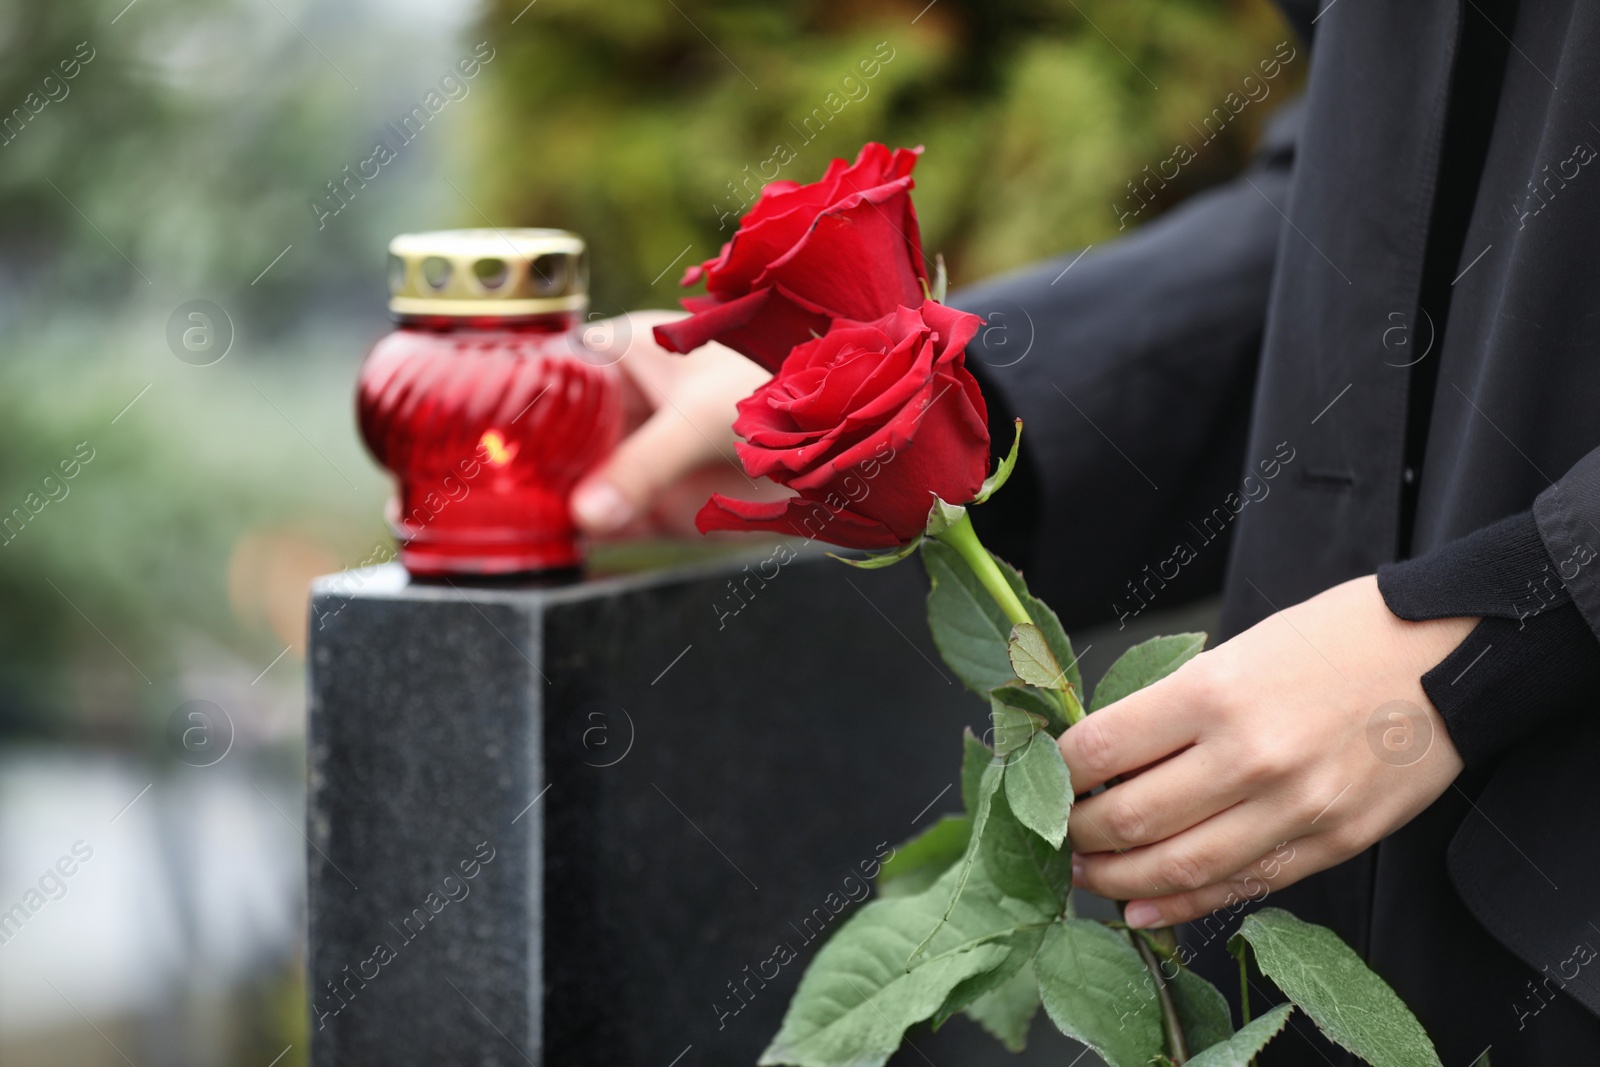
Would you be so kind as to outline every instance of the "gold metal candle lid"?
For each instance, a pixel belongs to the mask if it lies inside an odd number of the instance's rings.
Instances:
[[[490,316],[522,316],[569,310],[582,311],[587,307],[587,257],[583,239],[565,230],[529,229],[467,229],[398,235],[389,244],[389,309],[397,315]]]

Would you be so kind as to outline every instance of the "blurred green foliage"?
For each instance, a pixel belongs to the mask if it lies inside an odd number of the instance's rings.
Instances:
[[[925,246],[945,255],[957,285],[1112,236],[1120,229],[1112,206],[1131,196],[1127,184],[1169,157],[1180,140],[1200,147],[1203,120],[1287,39],[1299,54],[1270,84],[1270,96],[1249,106],[1166,187],[1140,219],[1237,170],[1269,113],[1302,81],[1307,54],[1266,0],[716,0],[494,0],[483,23],[503,55],[493,73],[496,102],[476,152],[492,213],[518,224],[562,225],[584,234],[594,246],[596,305],[605,311],[670,303],[685,264],[716,254],[754,190],[787,146],[795,158],[764,177],[814,181],[834,156],[852,157],[865,140],[927,147],[915,177]]]
[[[287,639],[248,595],[268,589],[274,560],[322,559],[322,572],[355,563],[388,539],[380,518],[387,480],[364,458],[352,424],[350,388],[364,339],[331,330],[306,360],[236,350],[216,366],[195,368],[171,358],[152,322],[131,318],[11,345],[0,367],[0,518],[11,519],[0,537],[0,732],[76,736],[164,750],[159,728],[201,674],[223,666],[247,682],[282,650]],[[299,652],[263,680],[261,689],[294,692]],[[271,550],[248,575],[238,572],[240,544],[251,536]],[[279,617],[303,612],[303,585],[286,591]],[[60,462],[88,454],[72,479],[62,478]]]
[[[39,3],[0,2],[0,119],[11,120],[0,134],[0,323],[28,327],[48,326],[66,305],[85,304],[95,318],[123,301],[155,301],[169,308],[190,297],[217,299],[238,315],[255,315],[257,333],[285,333],[308,306],[367,300],[381,309],[383,249],[391,235],[406,226],[468,223],[472,209],[428,171],[431,150],[452,158],[467,124],[451,114],[426,131],[427,148],[407,151],[404,179],[384,174],[352,209],[320,228],[310,205],[345,168],[368,156],[384,122],[404,113],[447,69],[440,48],[470,54],[470,47],[431,40],[401,12],[387,17],[381,0],[351,2],[219,0],[55,0]],[[257,282],[252,282],[290,242],[296,250]],[[91,56],[65,76],[75,56]]]
[[[171,709],[220,664],[247,683],[284,648],[284,619],[305,587],[289,589],[271,621],[252,595],[296,582],[291,563],[324,559],[323,569],[356,563],[387,537],[379,515],[388,480],[365,458],[353,427],[351,391],[360,357],[384,328],[383,251],[389,237],[402,229],[471,224],[472,208],[439,177],[440,163],[457,163],[472,111],[459,103],[350,207],[320,230],[310,205],[345,166],[366,157],[385,122],[405,112],[471,44],[456,39],[471,13],[397,9],[385,0],[56,0],[0,4],[0,517],[13,516],[12,536],[0,539],[0,736],[31,732],[166,749],[160,728]],[[183,364],[166,347],[166,319],[180,303],[201,297],[223,305],[237,333],[231,354],[214,368]],[[42,480],[83,441],[96,457],[51,500]],[[282,661],[250,694],[280,686],[295,700],[299,652]],[[260,572],[242,600],[237,571]],[[39,512],[16,534],[15,508]]]

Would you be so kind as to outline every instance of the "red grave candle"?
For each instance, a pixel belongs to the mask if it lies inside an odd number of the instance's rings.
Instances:
[[[515,574],[576,566],[582,559],[567,497],[580,478],[615,446],[622,424],[617,369],[582,345],[578,330],[588,303],[585,253],[582,239],[561,230],[455,230],[399,236],[390,245],[390,306],[398,327],[376,344],[361,370],[357,413],[363,438],[378,462],[394,474],[399,485],[386,513],[408,571],[423,576]]]

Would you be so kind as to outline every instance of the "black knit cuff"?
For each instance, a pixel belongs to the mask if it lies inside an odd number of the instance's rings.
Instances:
[[[1445,660],[1422,676],[1423,688],[1441,715],[1453,742],[1468,767],[1481,766],[1600,689],[1600,646],[1557,575],[1530,511],[1487,526],[1421,557],[1379,567],[1377,580],[1386,604],[1397,617],[1414,621],[1479,615],[1483,620]]]
[[[1488,764],[1521,739],[1536,733],[1584,700],[1591,702],[1600,690],[1600,645],[1575,607],[1568,602],[1524,622],[1490,617],[1484,619],[1448,657],[1421,677],[1425,692],[1441,715],[1453,743],[1469,768]]]
[[[1380,566],[1377,573],[1380,589],[1390,610],[1400,618],[1414,621],[1458,617],[1491,617],[1523,621],[1571,600],[1550,559],[1531,511],[1505,518],[1416,558]]]

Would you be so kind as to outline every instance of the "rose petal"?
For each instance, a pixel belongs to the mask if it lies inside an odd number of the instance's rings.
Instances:
[[[883,391],[821,433],[810,432],[789,436],[803,427],[781,420],[784,413],[771,408],[771,396],[781,395],[788,378],[811,375],[815,368],[803,366],[804,360],[820,357],[837,334],[832,332],[813,346],[800,346],[782,372],[739,406],[740,416],[733,428],[748,444],[735,447],[751,476],[766,476],[786,485],[795,474],[816,469],[875,432],[891,415],[921,396],[924,408],[928,401],[934,361],[933,347],[925,328],[919,333],[911,333],[894,351],[880,356],[886,375],[878,381]],[[914,430],[914,421],[905,432]],[[913,354],[920,344],[921,354]]]
[[[883,183],[903,149],[891,160],[886,147],[875,143],[864,146],[853,165],[835,158],[820,181],[803,185],[783,179],[764,184],[753,207],[742,218],[733,240],[723,246],[719,256],[702,264],[704,274],[708,275],[708,289],[729,300],[748,291],[751,280],[770,259],[780,255],[803,237],[818,214],[839,200],[841,183],[849,180],[851,189],[864,183],[873,187]],[[761,246],[778,246],[763,260]],[[752,234],[741,243],[740,236]]]
[[[736,300],[724,302],[712,297],[691,297],[681,302],[694,315],[654,327],[656,342],[668,350],[686,353],[713,339],[742,353],[767,370],[775,372],[796,344],[827,329],[829,321],[826,316],[807,311],[786,300],[775,289],[757,291]]]
[[[874,549],[897,547],[905,542],[880,523],[845,510],[835,510],[817,501],[794,498],[779,501],[757,502],[745,501],[714,494],[696,516],[696,526],[703,533],[715,530],[762,531],[822,541],[847,548]]]
[[[835,316],[869,321],[901,305],[918,306],[926,296],[922,288],[926,275],[916,221],[908,193],[911,183],[909,176],[850,195],[818,216],[807,233],[784,254],[774,260],[750,283],[755,287],[780,284],[802,304],[828,308]]]
[[[980,317],[936,302],[928,301],[920,309],[922,320],[939,334],[939,351],[941,355],[952,349],[964,351],[965,347],[986,322]]]
[[[885,524],[903,544],[924,529],[932,493],[947,501],[964,503],[973,499],[987,474],[989,441],[987,427],[967,401],[964,388],[952,387],[933,405],[924,411],[907,410],[901,419],[912,426],[891,425],[832,462],[793,479],[788,485],[806,496],[826,498],[831,492],[850,500],[853,512]],[[869,461],[881,456],[888,441],[895,450],[891,459],[877,461],[875,476],[862,471]]]
[[[831,366],[807,368],[804,374],[790,377],[791,389],[784,391],[792,394],[786,400],[774,395],[769,401],[772,410],[787,413],[797,429],[825,430],[840,423],[850,409],[850,404],[863,384],[870,380],[883,361],[882,353],[851,347],[840,354]],[[802,394],[797,387],[803,382],[810,386]]]

